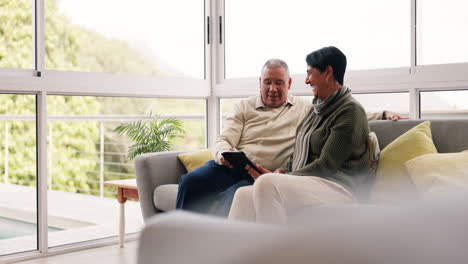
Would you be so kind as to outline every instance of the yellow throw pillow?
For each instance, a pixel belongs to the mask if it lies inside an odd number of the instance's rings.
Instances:
[[[382,202],[388,202],[401,201],[407,199],[414,199],[417,192],[415,187],[405,169],[404,163],[416,157],[427,154],[438,153],[433,143],[429,120],[414,127],[393,141],[382,150],[374,184],[370,197],[371,201]]]
[[[424,196],[442,193],[454,190],[468,190],[468,151],[457,153],[449,153],[429,154],[417,157],[405,163],[405,167],[419,192]]]
[[[199,151],[192,152],[188,152],[182,153],[178,155],[179,160],[182,162],[188,172],[190,172],[205,164],[207,162],[213,159],[211,149],[208,149]]]

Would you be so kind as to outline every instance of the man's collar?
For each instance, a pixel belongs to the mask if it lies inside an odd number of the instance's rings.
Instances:
[[[255,107],[257,109],[262,108],[266,108],[269,107],[265,105],[262,100],[261,95],[257,96]],[[283,105],[287,104],[294,105],[294,98],[293,96],[288,94],[287,100]]]

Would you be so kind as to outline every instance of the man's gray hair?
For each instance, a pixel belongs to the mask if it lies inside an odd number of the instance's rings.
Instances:
[[[262,73],[265,68],[269,68],[269,69],[281,67],[285,68],[289,76],[289,68],[286,62],[280,59],[272,58],[274,59],[268,59],[270,60],[266,61],[262,68]]]

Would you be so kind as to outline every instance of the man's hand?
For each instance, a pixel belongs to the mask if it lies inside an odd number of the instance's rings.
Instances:
[[[225,158],[221,156],[220,160],[221,164],[230,168],[234,168],[233,165],[231,165],[228,161],[224,159]],[[231,148],[227,151],[238,151],[238,150],[234,148]]]
[[[385,119],[388,120],[396,121],[402,119],[410,119],[406,117],[401,117],[401,116],[393,112],[387,111],[385,111]]]
[[[262,175],[267,173],[271,173],[272,172],[262,167],[261,165],[257,164],[256,165],[257,169],[263,173],[260,173],[256,170],[248,165],[246,165],[245,169],[246,169],[249,175],[251,175],[254,180],[255,180]]]

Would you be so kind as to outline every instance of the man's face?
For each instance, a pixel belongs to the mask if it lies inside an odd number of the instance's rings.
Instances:
[[[275,108],[281,106],[287,101],[288,91],[290,89],[292,81],[287,71],[284,67],[277,67],[271,68],[265,67],[262,72],[260,79],[260,85],[262,101],[266,106]]]
[[[326,98],[325,94],[328,84],[327,75],[327,71],[326,69],[323,73],[318,70],[318,69],[308,66],[307,67],[307,74],[306,78],[305,83],[311,86],[313,93],[314,97],[318,97],[318,98],[322,99]]]

